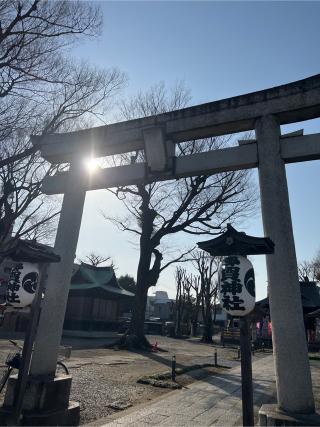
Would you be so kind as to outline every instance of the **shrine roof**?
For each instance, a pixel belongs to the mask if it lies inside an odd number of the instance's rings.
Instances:
[[[60,262],[60,256],[54,253],[52,249],[48,246],[37,242],[34,240],[27,240],[17,239],[12,241],[12,243],[6,251],[0,254],[5,258],[10,258],[15,261],[19,262],[42,263],[53,263]]]
[[[320,306],[320,286],[316,282],[310,281],[300,281],[299,284],[300,285],[301,299],[303,308],[312,308],[317,309],[318,314],[320,314],[320,309],[318,309]],[[256,302],[256,306],[265,311],[269,311],[269,298],[268,297]]]
[[[119,284],[117,280],[112,266],[99,267],[84,263],[79,264],[81,265],[76,265],[71,280],[70,290],[87,290],[99,288],[107,292],[124,296],[132,297],[134,294],[122,288]]]
[[[199,248],[209,253],[213,256],[242,255],[272,254],[274,251],[274,244],[270,238],[266,237],[261,238],[248,235],[243,232],[239,232],[229,224],[227,226],[227,231],[215,238],[207,241],[197,243]]]

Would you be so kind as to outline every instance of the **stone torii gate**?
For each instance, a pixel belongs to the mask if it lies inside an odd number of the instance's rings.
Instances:
[[[44,179],[43,190],[46,194],[64,194],[54,251],[61,256],[61,262],[50,267],[45,298],[32,360],[31,376],[40,376],[54,373],[61,336],[70,281],[77,244],[86,191],[170,179],[258,167],[264,232],[275,244],[275,253],[266,257],[272,322],[278,404],[284,410],[297,413],[314,413],[314,402],[303,319],[295,249],[285,168],[286,163],[320,159],[320,134],[307,135],[295,134],[281,136],[280,125],[320,117],[320,74],[296,82],[256,92],[153,116],[75,132],[32,137],[33,144],[50,163],[70,163],[70,170]],[[175,158],[175,144],[179,142],[245,131],[255,129],[256,139],[238,146]],[[83,158],[87,156],[99,157],[140,150],[145,150],[147,162],[98,170],[94,175],[88,176],[83,169]]]

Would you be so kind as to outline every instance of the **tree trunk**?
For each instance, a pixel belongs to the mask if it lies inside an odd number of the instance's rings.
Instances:
[[[129,332],[126,336],[125,340],[128,347],[141,348],[143,349],[152,347],[144,335],[144,326],[148,289],[157,283],[160,272],[162,256],[160,252],[154,248],[158,245],[150,242],[153,231],[154,221],[157,214],[153,209],[149,208],[150,194],[146,191],[144,186],[138,186],[142,200],[142,204],[140,208],[142,212],[141,219],[140,253],[137,274],[136,295],[135,293],[133,312]],[[151,269],[152,254],[156,256]]]
[[[137,346],[148,346],[148,342],[145,337],[144,332],[144,325],[146,308],[147,300],[148,288],[140,286],[139,288],[137,285],[137,288],[134,300],[134,307],[133,312],[130,329],[130,333],[136,337],[137,343],[136,341]]]
[[[204,329],[202,339],[202,341],[207,343],[211,343],[213,342],[212,338],[213,330],[212,316],[211,309],[211,300],[210,287],[210,283],[211,282],[207,283],[204,289],[205,293],[203,297],[203,311]]]
[[[197,337],[198,328],[198,324],[197,320],[194,320],[192,323],[192,335],[193,337]]]
[[[213,342],[212,338],[213,332],[213,327],[211,311],[210,309],[205,311],[207,312],[206,313],[204,321],[204,329],[203,334],[202,341],[207,343],[211,343]]]
[[[182,337],[181,318],[182,317],[181,306],[180,302],[179,302],[176,313],[175,331],[175,335],[177,338],[181,338]]]
[[[145,248],[141,247],[140,252],[140,256],[137,274],[137,280],[136,291],[134,299],[133,311],[132,316],[131,323],[129,331],[129,337],[131,334],[131,337],[126,339],[129,347],[131,346],[139,348],[149,347],[150,345],[145,337],[144,332],[144,326],[146,307],[147,303],[148,285],[148,276],[150,267],[151,259],[151,252],[146,250]]]
[[[152,252],[152,248],[150,245],[150,237],[152,232],[153,222],[153,216],[145,214],[140,241],[140,253],[137,274],[136,294],[135,294],[132,318],[129,333],[129,338],[127,338],[128,347],[132,346],[138,348],[150,347],[150,344],[144,334],[144,324],[148,290],[150,286],[150,271]]]
[[[197,336],[198,332],[198,322],[200,307],[201,295],[197,293],[196,294],[196,300],[194,309],[192,322],[193,326],[193,331],[192,335],[195,337]]]

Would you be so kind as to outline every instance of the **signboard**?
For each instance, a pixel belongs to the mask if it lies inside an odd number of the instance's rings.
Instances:
[[[34,298],[36,289],[38,284],[39,274],[39,270],[37,265],[26,262],[22,263],[22,262],[16,264],[11,270],[9,280],[7,286],[6,301],[8,305],[17,308],[22,308],[31,305]]]
[[[253,266],[249,260],[242,256],[235,255],[225,257],[222,262],[219,269],[219,296],[221,307],[233,316],[244,316],[250,313],[254,309],[255,303],[255,283]]]

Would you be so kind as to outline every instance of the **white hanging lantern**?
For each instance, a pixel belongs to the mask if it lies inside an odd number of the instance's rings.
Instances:
[[[250,313],[255,308],[255,285],[254,272],[252,264],[248,259],[242,256],[235,255],[231,255],[224,258],[219,269],[219,296],[221,307],[233,316],[244,316]]]
[[[37,265],[27,262],[20,262],[15,265],[11,270],[7,288],[6,300],[8,305],[17,308],[23,308],[29,306],[33,301],[38,283],[39,277],[39,270]]]

